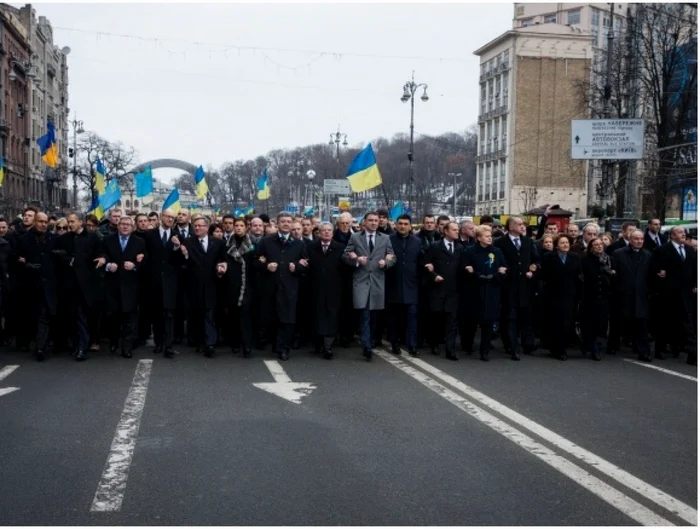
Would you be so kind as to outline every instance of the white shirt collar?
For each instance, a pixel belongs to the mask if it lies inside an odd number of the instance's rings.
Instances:
[[[679,244],[674,241],[671,241],[674,246],[676,249],[677,252],[682,245]]]
[[[443,239],[445,246],[448,250],[450,247],[451,244],[454,249],[454,241],[449,241],[445,238],[446,239]]]

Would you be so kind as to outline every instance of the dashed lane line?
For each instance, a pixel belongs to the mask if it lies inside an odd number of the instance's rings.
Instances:
[[[654,365],[637,361],[630,359],[622,359],[626,362],[641,366],[647,368],[653,369],[664,373],[682,378],[696,382],[698,378],[688,375],[672,370],[667,369]]]

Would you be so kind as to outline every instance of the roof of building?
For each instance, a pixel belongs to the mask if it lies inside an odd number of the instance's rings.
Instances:
[[[589,39],[593,38],[590,33],[577,27],[561,24],[537,24],[532,26],[518,28],[507,31],[473,52],[475,55],[480,56],[494,47],[514,37],[526,36],[533,35],[531,36],[558,38]]]

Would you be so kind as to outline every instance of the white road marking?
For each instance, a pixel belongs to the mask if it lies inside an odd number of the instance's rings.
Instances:
[[[270,383],[254,383],[253,385],[258,388],[296,404],[300,404],[303,397],[310,395],[316,386],[310,383],[302,382],[292,382],[290,377],[286,373],[279,362],[274,360],[265,360],[264,362],[276,382]]]
[[[692,376],[681,373],[676,371],[663,368],[647,363],[637,361],[630,359],[623,359],[624,361],[644,367],[657,370],[661,372],[682,378],[690,380],[697,382],[697,378]]]
[[[8,387],[6,388],[0,388],[0,396],[3,396],[7,394],[11,393],[20,389],[21,388],[15,387]]]
[[[0,370],[0,381],[4,380],[7,377],[15,371],[19,366],[20,365],[8,365],[1,369]]]
[[[697,510],[615,465],[535,422],[436,368],[424,361],[406,355],[403,359],[412,363],[471,398],[514,422],[519,426],[526,429],[560,449],[572,455],[595,468],[595,469],[641,495],[693,525],[697,525],[698,514]]]
[[[90,510],[94,512],[114,512],[120,510],[126,488],[129,469],[132,459],[140,425],[141,416],[144,408],[153,360],[139,360],[134,376],[112,444],[108,458]]]
[[[577,483],[620,511],[642,525],[669,526],[674,524],[609,485],[533,439],[439,383],[427,375],[408,365],[391,354],[381,350],[375,352],[386,361],[436,393],[461,410],[502,435]]]

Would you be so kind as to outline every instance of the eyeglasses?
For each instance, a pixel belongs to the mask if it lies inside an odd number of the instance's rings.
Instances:
[[[66,227],[59,226],[55,229],[58,231],[67,231],[68,228]]]

